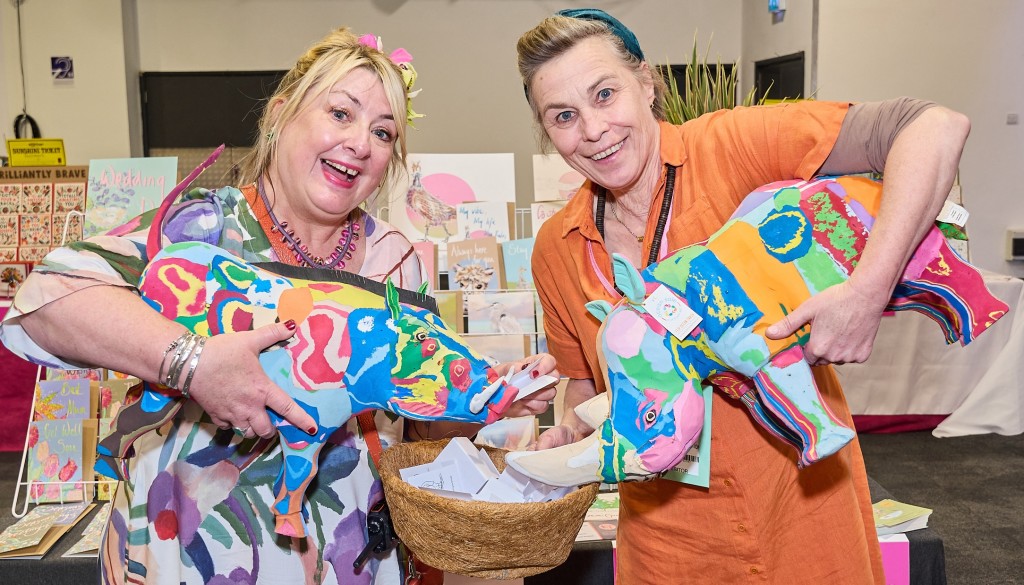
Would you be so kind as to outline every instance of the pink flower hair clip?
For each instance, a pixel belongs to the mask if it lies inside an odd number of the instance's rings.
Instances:
[[[420,89],[413,90],[417,77],[417,73],[412,64],[413,57],[405,48],[398,48],[390,53],[389,58],[401,71],[407,94],[407,124],[414,128],[413,120],[424,116],[412,110],[412,98],[419,94]],[[357,39],[359,43],[379,51],[383,52],[383,44],[380,37],[370,34],[364,34]]]

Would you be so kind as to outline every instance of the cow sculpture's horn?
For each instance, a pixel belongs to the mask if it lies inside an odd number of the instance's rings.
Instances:
[[[602,476],[601,469],[600,443],[601,429],[607,423],[610,411],[610,402],[606,393],[597,396],[577,406],[574,410],[582,420],[597,430],[581,441],[548,450],[512,452],[506,456],[506,462],[516,470],[530,477],[554,486],[576,486],[600,481]]]

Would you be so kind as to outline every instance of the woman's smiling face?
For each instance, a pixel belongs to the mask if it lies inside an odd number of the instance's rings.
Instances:
[[[637,183],[650,161],[658,158],[658,123],[649,108],[654,99],[653,83],[642,83],[633,70],[625,65],[605,39],[592,37],[582,41],[566,52],[541,66],[533,79],[531,92],[540,115],[541,124],[556,149],[571,166],[596,183],[615,192],[628,190]]]
[[[272,166],[272,177],[276,193],[287,198],[286,205],[302,217],[333,216],[343,217],[364,201],[378,188],[394,153],[397,136],[397,125],[382,82],[375,72],[364,66],[351,71],[328,90],[308,100],[282,130],[277,147],[277,156]]]

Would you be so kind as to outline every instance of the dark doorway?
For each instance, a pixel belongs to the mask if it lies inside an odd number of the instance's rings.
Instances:
[[[755,79],[756,97],[760,99],[765,98],[771,100],[794,99],[804,98],[804,51],[793,54],[755,62]]]
[[[142,96],[143,138],[144,154],[149,157],[151,149],[196,147],[213,148],[223,143],[231,147],[247,147],[253,144],[265,100],[272,94],[285,71],[237,71],[233,72],[154,72],[141,74],[140,85]]]

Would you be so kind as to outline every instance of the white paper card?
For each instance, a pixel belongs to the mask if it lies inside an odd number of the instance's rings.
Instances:
[[[961,206],[948,200],[944,204],[937,218],[938,221],[955,225],[959,227],[964,227],[969,217],[969,212]]]
[[[674,293],[663,285],[659,285],[657,289],[644,301],[643,306],[652,316],[678,339],[683,339],[701,322],[702,317],[689,308],[687,304]]]

